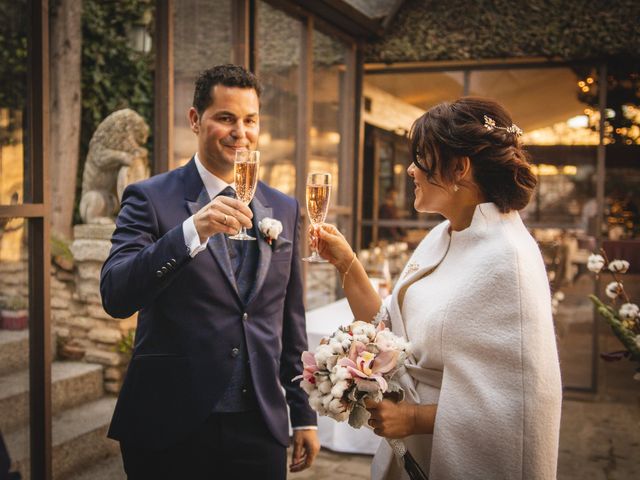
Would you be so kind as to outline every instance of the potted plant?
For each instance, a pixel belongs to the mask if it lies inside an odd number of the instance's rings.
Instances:
[[[11,330],[23,330],[28,328],[28,306],[26,298],[18,296],[11,297],[6,297],[0,301],[0,329]]]

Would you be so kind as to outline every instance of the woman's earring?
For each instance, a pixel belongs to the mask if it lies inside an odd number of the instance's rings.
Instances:
[[[454,192],[458,192],[459,190],[459,186],[456,184],[454,184],[453,188]]]

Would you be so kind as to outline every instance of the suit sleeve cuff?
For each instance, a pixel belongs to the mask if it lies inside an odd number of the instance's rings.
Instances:
[[[183,233],[185,244],[191,258],[195,257],[199,253],[206,248],[207,243],[209,239],[208,237],[202,244],[199,240],[199,236],[195,227],[194,219],[193,215],[183,222],[182,226],[183,228]]]

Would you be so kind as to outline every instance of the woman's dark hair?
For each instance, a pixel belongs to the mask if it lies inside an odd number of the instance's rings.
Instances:
[[[468,156],[471,161],[474,179],[487,200],[496,204],[500,211],[520,210],[527,205],[538,181],[532,171],[528,154],[524,150],[515,129],[505,130],[513,125],[511,117],[504,107],[492,100],[478,97],[463,97],[452,103],[444,102],[432,108],[414,122],[409,135],[413,160],[414,164],[426,173],[428,180],[434,184],[433,175],[438,172],[443,183],[448,184],[455,183],[454,172],[457,158]],[[494,121],[497,128],[486,128],[485,116]]]
[[[196,81],[193,102],[193,106],[200,116],[213,102],[213,92],[210,90],[216,85],[222,85],[228,87],[250,88],[255,90],[259,99],[262,88],[256,76],[242,66],[229,64],[215,66],[200,73]]]

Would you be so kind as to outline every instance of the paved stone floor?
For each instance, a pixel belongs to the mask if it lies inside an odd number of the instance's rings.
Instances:
[[[598,359],[595,363],[599,394],[578,394],[567,390],[564,395],[557,479],[562,480],[640,480],[640,382],[632,379],[634,368],[629,362],[606,363]],[[589,387],[592,378],[592,335],[593,321],[591,305],[585,300],[593,285],[587,277],[581,276],[569,287],[564,288],[567,297],[561,306],[561,312],[555,317],[564,385]],[[370,456],[343,454],[322,450],[312,468],[306,471],[289,475],[289,480],[363,480],[369,478]],[[72,480],[124,480],[120,458],[111,458]],[[617,341],[603,322],[597,325],[600,332],[598,347],[599,351],[609,351],[621,349]],[[636,275],[633,282],[628,282],[633,288],[628,292],[634,298],[640,298],[640,275]]]
[[[631,388],[636,388],[635,400],[612,400],[600,397],[583,397],[567,394],[563,403],[563,413],[561,431],[558,472],[558,480],[625,480],[640,479],[640,381],[637,385],[629,384]],[[364,455],[342,454],[323,449],[320,453],[313,467],[306,471],[289,475],[288,480],[369,480],[369,468],[371,456]],[[109,459],[98,464],[92,470],[73,478],[73,480],[124,480],[120,457]]]

